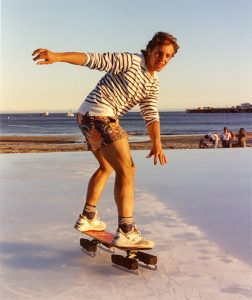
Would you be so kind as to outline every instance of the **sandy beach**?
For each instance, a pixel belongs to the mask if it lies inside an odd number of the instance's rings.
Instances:
[[[47,152],[67,152],[86,151],[87,149],[84,138],[80,135],[52,135],[48,136],[0,136],[0,153],[24,153]],[[172,135],[170,136],[163,136],[161,138],[164,149],[199,149],[199,141],[202,137],[202,135]],[[136,142],[130,140],[130,146],[132,150],[143,150],[150,149],[150,143],[147,136],[146,141]],[[247,147],[252,147],[252,133],[249,131],[247,141]],[[218,147],[222,147],[220,141]]]

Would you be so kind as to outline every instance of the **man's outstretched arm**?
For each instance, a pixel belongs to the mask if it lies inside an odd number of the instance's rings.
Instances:
[[[63,52],[61,53],[57,52],[53,52],[47,49],[40,48],[40,49],[35,50],[32,55],[33,56],[34,56],[33,60],[36,61],[38,65],[49,64],[51,64],[57,62],[62,62],[69,63],[77,65],[84,65],[87,61],[87,56],[85,53],[75,52]]]

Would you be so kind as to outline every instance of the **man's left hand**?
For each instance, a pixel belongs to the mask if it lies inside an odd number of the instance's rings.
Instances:
[[[162,148],[161,146],[159,147],[153,146],[149,154],[149,155],[146,156],[146,158],[152,158],[150,157],[154,156],[154,165],[156,165],[159,159],[160,165],[166,165],[167,163],[167,159],[165,153],[164,153]]]

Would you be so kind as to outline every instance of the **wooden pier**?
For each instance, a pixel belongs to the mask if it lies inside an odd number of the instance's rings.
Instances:
[[[189,113],[250,113],[252,112],[252,108],[242,108],[238,107],[224,108],[219,108],[203,107],[205,108],[187,109],[186,108],[186,112]]]

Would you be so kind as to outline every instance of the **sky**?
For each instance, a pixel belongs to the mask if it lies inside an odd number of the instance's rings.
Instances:
[[[168,31],[176,37],[180,45],[180,49],[166,69],[159,73],[160,85],[159,110],[180,110],[191,108],[209,106],[220,107],[235,106],[245,102],[252,102],[252,62],[251,58],[252,48],[252,1],[248,0],[138,0],[42,0],[1,0],[1,95],[0,112],[36,112],[47,111],[51,112],[72,110],[76,111],[104,73],[79,66],[64,63],[60,63],[44,66],[38,66],[33,62],[31,54],[36,48],[46,48],[56,52],[76,51],[81,52],[126,52],[139,53],[141,49],[145,49],[147,43],[157,31]]]

